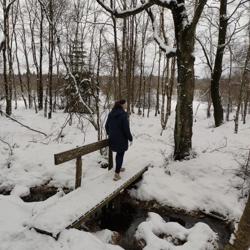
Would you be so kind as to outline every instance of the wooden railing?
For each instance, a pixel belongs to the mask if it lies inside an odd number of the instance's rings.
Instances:
[[[99,150],[110,145],[109,144],[108,139],[100,141],[97,142],[73,149],[63,152],[54,155],[54,159],[55,165],[58,165],[71,160],[76,159],[76,171],[75,184],[75,188],[77,188],[81,186],[82,172],[82,156]],[[109,163],[108,170],[112,169],[113,167],[113,158],[111,150],[109,146]]]

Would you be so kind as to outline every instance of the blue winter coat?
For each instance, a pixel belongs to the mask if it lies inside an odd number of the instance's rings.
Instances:
[[[130,130],[128,118],[127,113],[121,108],[116,108],[118,109],[114,109],[109,113],[107,121],[106,120],[105,128],[109,138],[109,142],[111,150],[115,152],[122,152],[127,150],[128,148],[128,140],[131,141],[133,140]]]

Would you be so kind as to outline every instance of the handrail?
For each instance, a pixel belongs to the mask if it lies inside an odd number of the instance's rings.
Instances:
[[[74,159],[76,159],[76,171],[75,184],[75,188],[77,188],[81,186],[82,172],[82,156],[96,151],[108,146],[109,146],[109,143],[108,139],[104,140],[93,143],[79,147],[66,151],[56,154],[54,154],[54,161],[55,165],[58,165]],[[109,148],[109,163],[108,170],[112,169],[113,167],[113,157],[111,149]]]
[[[82,156],[93,152],[101,149],[102,148],[109,146],[109,143],[107,138],[106,140],[104,140],[89,144],[66,151],[59,153],[54,155],[54,161],[55,165],[58,165],[63,163],[77,158]]]

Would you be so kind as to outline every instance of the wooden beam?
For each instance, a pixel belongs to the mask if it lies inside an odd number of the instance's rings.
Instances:
[[[70,150],[60,153],[54,155],[54,159],[55,165],[59,165],[60,164],[74,159],[79,157],[90,153],[98,150],[109,145],[108,139],[94,143],[90,144],[80,147]]]
[[[82,172],[82,160],[80,155],[78,158],[77,156],[76,163],[76,172],[75,185],[75,189],[81,186]]]

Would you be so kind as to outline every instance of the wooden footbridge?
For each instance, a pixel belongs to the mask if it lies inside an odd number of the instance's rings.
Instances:
[[[60,233],[65,229],[73,227],[77,228],[91,216],[95,214],[98,210],[107,204],[142,176],[147,169],[147,167],[133,166],[127,167],[125,172],[122,173],[122,179],[118,181],[113,181],[114,171],[108,171],[102,175],[95,178],[89,181],[88,180],[84,181],[84,185],[81,186],[82,174],[82,156],[109,146],[107,140],[97,142],[54,155],[56,165],[63,163],[70,160],[76,159],[76,171],[75,190],[67,194],[60,198],[54,203],[45,208],[33,217],[30,224],[30,227],[41,233],[57,238]],[[113,166],[113,161],[112,152],[109,147],[109,163],[108,170],[111,170]]]

